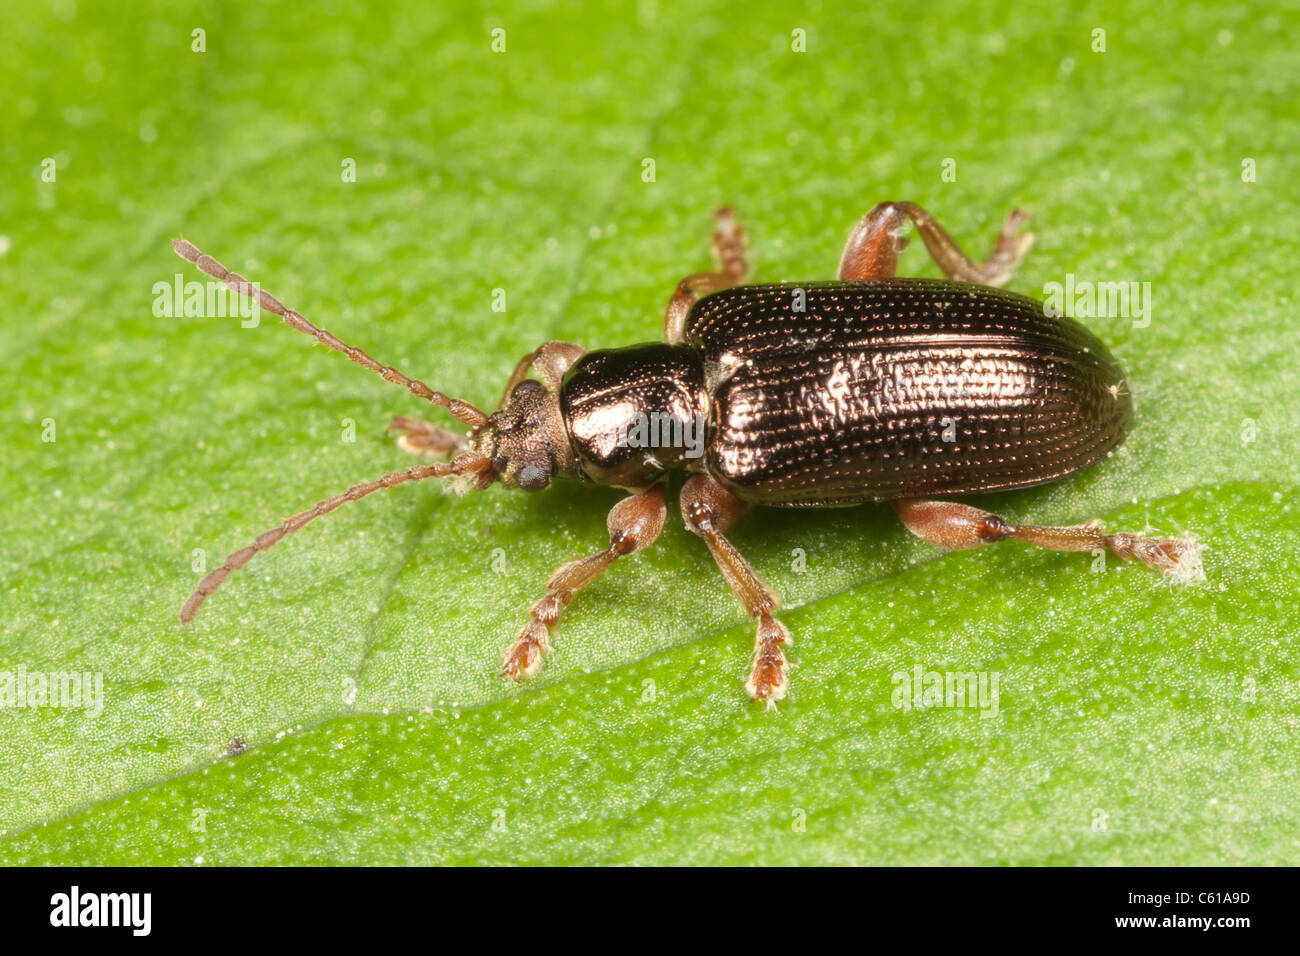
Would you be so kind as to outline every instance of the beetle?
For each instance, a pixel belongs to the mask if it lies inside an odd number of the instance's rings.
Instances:
[[[716,210],[713,250],[717,268],[682,278],[666,307],[663,342],[592,351],[564,342],[548,341],[519,360],[494,413],[454,399],[342,342],[181,238],[172,241],[176,253],[295,328],[447,412],[470,431],[463,435],[401,415],[390,424],[402,449],[440,459],[357,485],[268,530],[203,578],[180,612],[185,623],[233,571],[312,520],[378,490],[433,477],[453,477],[462,490],[502,486],[538,492],[560,475],[629,492],[608,514],[609,547],[560,566],[504,656],[501,674],[516,681],[534,675],[551,649],[550,634],[575,595],[617,561],[654,543],[666,521],[665,478],[676,469],[687,472],[678,500],[684,523],[710,550],[728,587],[758,626],[746,692],[771,706],[786,696],[788,629],[775,618],[779,599],[726,536],[746,506],[823,507],[890,501],[906,528],[927,542],[956,551],[1010,539],[1057,551],[1107,551],[1187,579],[1200,575],[1200,547],[1194,539],[1105,533],[1099,520],[1066,527],[1019,525],[951,497],[1043,484],[1087,468],[1109,455],[1133,423],[1133,403],[1120,365],[1094,334],[1028,298],[1001,290],[1032,242],[1021,210],[1009,213],[987,261],[972,262],[928,212],[910,202],[885,202],[866,213],[849,236],[835,281],[750,285],[745,232],[728,207]],[[909,220],[947,280],[896,277]]]

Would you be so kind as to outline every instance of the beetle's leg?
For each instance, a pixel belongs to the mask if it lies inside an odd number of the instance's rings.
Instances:
[[[613,507],[607,518],[610,546],[597,554],[571,561],[560,567],[547,582],[547,594],[532,607],[530,620],[521,630],[504,657],[501,673],[517,682],[523,677],[531,677],[540,667],[543,655],[550,650],[549,631],[556,626],[562,613],[577,592],[597,578],[620,557],[629,555],[654,543],[662,532],[666,516],[666,505],[662,486],[657,486],[644,492],[627,497]]]
[[[948,278],[994,286],[1001,286],[1010,279],[1017,265],[1034,240],[1032,234],[1017,232],[1029,216],[1020,209],[1009,212],[989,258],[983,263],[975,263],[968,258],[947,233],[924,209],[910,202],[889,202],[879,204],[860,220],[845,246],[838,273],[840,279],[855,280],[888,278],[896,274],[898,254],[907,243],[901,235],[904,219],[910,219],[920,234],[931,256]]]
[[[1150,567],[1161,569],[1179,581],[1204,580],[1200,544],[1190,538],[1155,538],[1126,533],[1105,534],[1100,520],[1093,520],[1079,525],[1060,527],[1010,524],[997,515],[958,502],[907,499],[895,502],[895,508],[907,529],[925,541],[950,550],[964,550],[1004,540],[1015,540],[1058,551],[1083,551],[1108,550],[1122,559],[1135,559]]]
[[[401,450],[413,454],[424,454],[434,457],[446,454],[453,451],[461,451],[467,449],[467,436],[462,435],[421,420],[397,415],[386,429],[386,433],[401,432],[395,443]]]
[[[751,672],[745,686],[752,699],[766,701],[772,707],[787,694],[786,660],[782,646],[792,644],[788,630],[770,614],[780,606],[777,596],[759,577],[752,567],[725,536],[743,511],[743,503],[707,474],[696,474],[685,482],[681,491],[680,506],[686,526],[706,543],[727,583],[750,617],[759,619]]]
[[[556,392],[565,372],[585,351],[582,347],[568,343],[552,341],[546,343],[521,358],[505,387],[498,408],[504,407],[511,393],[518,384],[526,379],[530,371],[536,371],[538,379],[549,391]]]
[[[909,241],[902,234],[905,215],[896,203],[880,203],[861,219],[850,235],[842,254],[837,275],[840,280],[866,280],[895,277],[899,255]]]
[[[743,283],[749,274],[750,268],[746,256],[746,237],[744,229],[735,220],[731,207],[720,207],[715,212],[716,228],[712,237],[712,252],[718,267],[717,271],[692,274],[681,280],[667,306],[664,323],[664,338],[671,345],[682,341],[686,319],[693,305],[704,296]]]

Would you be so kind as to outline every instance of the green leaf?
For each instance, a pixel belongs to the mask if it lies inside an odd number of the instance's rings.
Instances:
[[[0,150],[12,184],[0,194],[4,380],[0,672],[102,674],[104,709],[0,706],[0,863],[1279,863],[1294,860],[1297,566],[1294,259],[1296,15],[1261,4],[1187,7],[1157,24],[1143,4],[1021,4],[1010,22],[976,5],[947,2],[890,11],[874,5],[699,4],[689,17],[657,5],[520,4],[485,18],[474,5],[340,5],[326,17],[289,3],[188,12],[171,5],[77,5],[6,17]],[[1061,484],[981,500],[1010,519],[1062,524],[1100,516],[1113,528],[1193,533],[1206,543],[1206,585],[1172,588],[1147,569],[1008,545],[949,555],[909,537],[887,508],[750,512],[733,540],[781,595],[794,640],[791,696],[775,714],[749,703],[741,687],[754,634],[700,543],[673,519],[657,547],[620,563],[573,602],[542,677],[518,689],[497,677],[498,660],[554,566],[605,546],[604,514],[620,495],[559,484],[545,495],[451,494],[426,481],[351,504],[255,559],[182,628],[176,612],[206,567],[288,515],[352,484],[412,464],[382,432],[392,415],[440,415],[268,318],[253,329],[232,318],[154,317],[155,283],[201,278],[168,248],[179,233],[347,341],[453,395],[491,405],[518,357],[549,338],[602,348],[658,338],[663,305],[681,275],[706,267],[712,207],[731,203],[749,231],[757,281],[828,278],[855,219],[882,199],[916,200],[980,255],[1011,205],[1031,209],[1038,243],[1010,287],[1038,297],[1052,280],[1151,282],[1151,320],[1087,319],[1127,366],[1139,411],[1134,432],[1113,458]],[[999,674],[999,710],[896,707],[897,686],[915,670]],[[915,242],[902,271],[938,275]]]

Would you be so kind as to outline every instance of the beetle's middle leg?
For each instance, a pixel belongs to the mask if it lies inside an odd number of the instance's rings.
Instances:
[[[786,673],[787,664],[782,645],[792,644],[788,630],[770,614],[780,606],[778,598],[725,536],[743,510],[743,503],[708,474],[695,474],[684,483],[680,497],[681,512],[688,529],[702,538],[712,554],[727,583],[750,617],[759,619],[751,672],[745,686],[753,700],[765,700],[771,706],[786,696],[788,688]]]
[[[733,211],[728,207],[721,207],[715,211],[716,228],[712,237],[712,250],[719,269],[712,272],[692,274],[681,280],[666,309],[664,325],[664,338],[667,343],[676,344],[682,341],[686,319],[692,307],[698,300],[711,293],[742,284],[748,276],[750,267],[746,257],[746,238],[744,229],[735,221]]]
[[[455,451],[463,451],[467,449],[467,436],[449,430],[425,421],[397,414],[386,429],[387,433],[399,432],[396,443],[401,450],[413,454],[425,454],[431,457],[436,457]]]
[[[847,241],[839,266],[838,277],[843,280],[863,280],[887,278],[895,275],[899,253],[908,242],[901,234],[905,219],[910,219],[920,234],[931,256],[948,278],[998,287],[1007,282],[1033,241],[1032,234],[1018,232],[1029,216],[1019,209],[1009,212],[989,258],[981,264],[969,259],[947,233],[924,209],[910,202],[888,202],[879,204],[860,220]]]
[[[1057,551],[1109,551],[1122,559],[1135,559],[1149,567],[1161,569],[1180,581],[1204,580],[1201,562],[1201,546],[1192,539],[1146,537],[1130,533],[1104,534],[1101,521],[1095,520],[1072,526],[1012,525],[997,515],[959,502],[910,499],[894,502],[896,511],[907,528],[925,541],[950,550],[964,550],[1004,540],[1014,540]]]
[[[504,657],[501,673],[517,682],[523,677],[531,677],[541,666],[543,655],[550,650],[549,632],[557,625],[560,617],[577,592],[597,578],[620,557],[629,555],[654,543],[661,534],[666,518],[666,507],[663,486],[656,486],[642,493],[632,495],[617,503],[606,518],[611,545],[604,551],[568,562],[557,570],[547,582],[547,594],[532,607],[530,620],[521,630]]]

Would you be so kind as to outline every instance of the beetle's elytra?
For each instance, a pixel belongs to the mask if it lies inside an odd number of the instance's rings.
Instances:
[[[938,281],[890,278],[871,281],[745,286],[718,292],[699,303],[689,316],[681,343],[588,352],[575,362],[560,385],[561,410],[582,475],[604,483],[643,488],[652,485],[682,449],[651,457],[625,442],[612,442],[608,426],[612,408],[634,419],[666,412],[677,418],[703,417],[708,424],[704,468],[741,501],[767,505],[819,506],[996,490],[1044,483],[1091,465],[1120,442],[1131,421],[1132,407],[1121,371],[1100,342],[1076,322],[1046,318],[1042,307],[1011,293]]]
[[[615,562],[657,540],[666,519],[665,479],[674,468],[688,471],[678,504],[687,527],[704,540],[736,597],[758,626],[747,692],[770,705],[787,694],[786,628],[773,617],[779,599],[725,536],[747,504],[804,508],[890,500],[905,525],[920,538],[947,549],[967,549],[1008,538],[1059,551],[1107,550],[1186,579],[1200,576],[1200,548],[1193,540],[1104,533],[1098,521],[1067,527],[1013,525],[991,513],[943,498],[1050,482],[1095,464],[1122,440],[1132,421],[1132,401],[1120,367],[1101,342],[1075,321],[1050,316],[1033,300],[995,288],[1008,280],[1033,238],[1019,231],[1025,214],[1011,212],[988,260],[974,264],[924,210],[909,202],[880,203],[856,225],[842,255],[837,282],[746,286],[745,235],[728,209],[719,209],[713,247],[719,268],[682,279],[666,308],[664,342],[588,352],[570,343],[547,342],[519,361],[494,414],[443,394],[349,346],[179,238],[172,243],[177,253],[296,328],[448,412],[471,431],[463,435],[399,415],[390,426],[406,451],[450,458],[355,486],[266,532],[205,577],[180,611],[185,623],[233,571],[313,519],[379,489],[431,477],[457,476],[466,487],[546,488],[556,475],[630,491],[608,514],[609,548],[558,568],[505,656],[501,673],[516,680],[535,673],[550,648],[549,634],[576,593]],[[895,278],[902,228],[910,220],[949,281]]]

